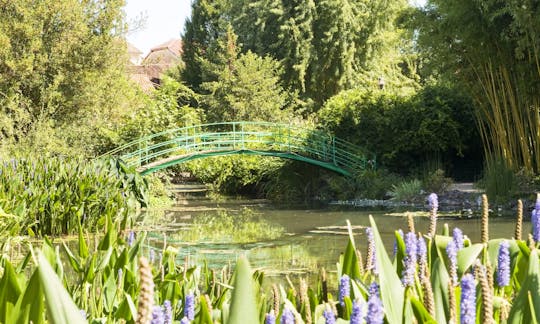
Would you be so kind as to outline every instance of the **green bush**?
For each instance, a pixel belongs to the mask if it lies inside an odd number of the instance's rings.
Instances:
[[[446,191],[451,186],[453,182],[451,178],[445,177],[445,172],[441,169],[436,169],[436,170],[427,174],[422,181],[422,185],[423,189],[427,192],[442,193]]]
[[[418,200],[422,194],[422,185],[421,181],[417,179],[412,179],[414,180],[403,181],[397,184],[393,185],[389,193],[392,200],[407,202],[413,202]]]
[[[472,101],[455,89],[439,86],[428,86],[413,96],[406,97],[378,91],[368,91],[360,89],[344,91],[328,100],[324,107],[319,111],[318,118],[323,128],[341,138],[363,147],[376,155],[378,164],[396,173],[407,175],[417,171],[422,166],[435,158],[439,159],[444,163],[443,167],[448,170],[465,156],[474,159],[478,158],[480,143],[472,113]]]

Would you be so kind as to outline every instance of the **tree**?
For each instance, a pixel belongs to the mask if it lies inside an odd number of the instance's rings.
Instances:
[[[200,83],[215,80],[203,66],[209,63],[220,64],[219,53],[225,49],[219,46],[219,40],[226,32],[226,25],[230,24],[237,35],[241,52],[251,51],[261,56],[269,55],[280,62],[283,68],[281,83],[287,91],[296,92],[307,102],[314,101],[316,110],[329,98],[342,90],[360,86],[376,89],[378,77],[385,76],[388,86],[414,88],[415,84],[410,79],[410,71],[403,72],[405,38],[402,30],[397,27],[396,20],[407,5],[406,0],[323,0],[319,1],[309,0],[280,1],[270,0],[228,0],[195,0],[193,4],[192,18],[186,23],[184,39],[184,60],[187,64],[183,79],[198,92]]]
[[[192,17],[186,20],[184,29],[182,59],[185,64],[185,67],[182,73],[182,77],[188,86],[197,91],[203,82],[214,81],[216,76],[208,75],[208,71],[214,69],[205,69],[204,65],[220,65],[225,62],[220,61],[218,56],[222,53],[223,49],[217,42],[226,35],[229,21],[226,17],[227,7],[227,0],[195,0],[192,4]]]
[[[14,0],[0,2],[0,108],[3,117],[0,121],[0,135],[5,141],[24,142],[30,143],[34,140],[46,141],[48,136],[37,136],[41,130],[69,144],[68,151],[78,147],[90,154],[98,143],[101,130],[113,128],[134,105],[134,93],[126,78],[125,67],[127,60],[123,34],[125,29],[122,14],[123,0],[46,0],[40,1]]]
[[[279,83],[279,63],[269,57],[261,57],[251,52],[240,55],[233,65],[224,67],[217,81],[204,83],[202,87],[210,93],[205,96],[204,103],[209,121],[215,122],[222,121],[239,121],[244,120],[267,121],[281,121],[285,119],[284,110],[287,106],[287,97]]]

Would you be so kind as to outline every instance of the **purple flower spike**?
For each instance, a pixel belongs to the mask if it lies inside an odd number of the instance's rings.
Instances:
[[[453,239],[456,244],[457,249],[459,250],[463,248],[464,246],[464,241],[463,232],[458,228],[454,228],[453,231]]]
[[[534,209],[532,212],[531,218],[532,228],[532,234],[533,238],[536,242],[540,241],[540,209]]]
[[[405,241],[406,255],[403,260],[404,264],[404,267],[402,275],[402,281],[405,286],[414,286],[414,279],[416,271],[417,259],[417,242],[416,235],[412,232],[408,232],[405,237]]]
[[[462,279],[461,284],[461,292],[460,311],[461,324],[475,324],[476,320],[476,286],[474,278],[471,274],[465,274]]]
[[[363,315],[362,313],[362,309],[361,304],[359,300],[354,300],[353,302],[352,311],[350,319],[350,324],[361,324]]]
[[[189,324],[190,322],[190,320],[186,317],[185,316],[181,319],[180,324]]]
[[[282,314],[280,321],[280,324],[294,324],[295,322],[295,320],[294,315],[290,309],[286,308],[284,308]]]
[[[164,318],[164,324],[172,324],[173,320],[172,308],[171,303],[169,300],[165,300],[163,304]]]
[[[417,240],[417,257],[419,261],[423,260],[427,260],[427,246],[424,237],[420,236],[419,236]]]
[[[184,312],[184,316],[189,320],[194,320],[195,316],[195,302],[193,293],[190,293],[185,296]]]
[[[456,284],[458,279],[457,276],[457,257],[458,249],[455,241],[451,240],[447,245],[446,250],[447,255],[450,262],[450,273],[452,276],[452,282]]]
[[[369,289],[369,293],[370,293],[367,304],[367,314],[365,318],[367,324],[382,324],[384,319],[384,315],[382,302],[379,296],[379,289],[377,283],[372,283]]]
[[[510,258],[509,243],[505,240],[499,244],[498,258],[497,279],[497,283],[499,287],[505,287],[509,285],[510,281]]]
[[[335,315],[332,310],[328,307],[323,311],[323,315],[325,319],[325,324],[335,324],[336,321],[335,316]]]
[[[371,264],[371,268],[367,269],[368,271],[371,270],[374,274],[378,274],[378,270],[376,264],[376,250],[374,237],[373,230],[371,227],[366,227],[365,232],[366,230],[367,241],[368,239],[369,249],[374,253],[372,253],[370,262]]]
[[[344,300],[345,297],[350,297],[350,279],[348,275],[344,274],[341,278],[339,286],[339,301],[342,306],[344,306],[345,305]]]
[[[275,324],[276,322],[276,318],[273,312],[270,312],[266,314],[265,319],[265,324]]]
[[[163,310],[161,306],[154,306],[152,310],[152,317],[150,323],[153,324],[163,324],[164,322],[164,317]]]
[[[135,233],[132,231],[130,231],[128,236],[127,241],[129,247],[132,247],[133,244],[135,239]]]
[[[433,193],[431,193],[428,197],[429,207],[436,210],[438,209],[438,198],[437,194]]]

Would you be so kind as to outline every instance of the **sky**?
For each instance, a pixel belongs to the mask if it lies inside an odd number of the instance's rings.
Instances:
[[[191,0],[127,0],[127,4],[125,8],[126,15],[129,26],[129,31],[126,39],[146,55],[152,47],[163,43],[171,39],[180,37],[183,31],[185,19],[190,16],[191,6]],[[137,24],[131,23],[140,20],[139,17],[143,17],[143,24],[138,28],[134,28]]]
[[[185,19],[190,16],[191,8],[191,0],[156,0],[152,1],[146,0],[127,0],[127,4],[125,9],[128,22],[130,26],[130,30],[127,36],[128,41],[140,50],[146,55],[151,48],[174,38],[180,38],[184,25]],[[427,0],[409,0],[410,3],[420,6],[424,5]],[[139,28],[134,28],[135,24],[131,22],[140,20],[143,16],[143,25]]]

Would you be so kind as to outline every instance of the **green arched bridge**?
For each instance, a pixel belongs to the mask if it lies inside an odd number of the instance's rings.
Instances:
[[[374,167],[375,161],[373,157],[369,158],[359,147],[323,132],[290,125],[264,122],[251,122],[239,121],[197,125],[169,130],[147,136],[121,146],[103,155],[118,157],[128,165],[134,167],[143,175],[177,164],[196,159],[214,156],[238,154],[246,154],[270,156],[298,160],[313,164],[339,173],[346,176],[351,176],[356,171]]]

